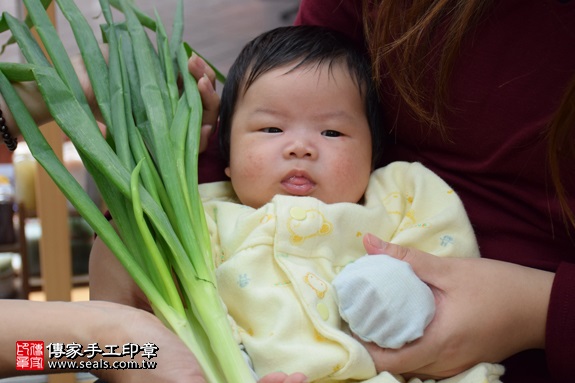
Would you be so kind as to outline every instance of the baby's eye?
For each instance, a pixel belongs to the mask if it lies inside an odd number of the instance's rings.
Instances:
[[[326,130],[321,133],[323,136],[332,137],[338,137],[342,135],[343,134],[339,132],[334,130]]]
[[[260,130],[261,131],[265,133],[280,133],[283,131],[279,128],[273,127],[268,127]]]

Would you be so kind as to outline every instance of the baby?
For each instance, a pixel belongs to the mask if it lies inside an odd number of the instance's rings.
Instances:
[[[429,287],[419,280],[407,264],[384,255],[366,257],[362,241],[365,234],[372,233],[385,240],[425,251],[440,256],[470,255],[479,256],[474,234],[458,196],[446,183],[419,163],[393,163],[374,171],[382,136],[376,90],[371,80],[369,61],[340,35],[318,26],[280,27],[263,34],[246,45],[231,68],[222,95],[219,132],[221,147],[228,164],[225,171],[231,181],[200,185],[200,190],[211,238],[219,292],[227,307],[238,342],[245,351],[258,377],[276,371],[304,373],[312,381],[359,381],[396,382],[403,378],[384,372],[378,374],[368,352],[356,337],[386,348],[397,348],[420,337],[434,314],[434,297]],[[95,297],[141,306],[146,303],[134,298],[137,288],[132,280],[122,280],[90,287]],[[483,364],[456,378],[461,382],[481,382],[488,376],[502,374],[498,366]],[[95,272],[108,273],[121,265],[112,263],[103,246],[96,244],[91,257]]]

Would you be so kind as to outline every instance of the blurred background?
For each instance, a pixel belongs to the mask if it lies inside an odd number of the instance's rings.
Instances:
[[[186,22],[184,33],[184,40],[214,64],[225,74],[244,44],[260,33],[278,26],[292,24],[300,0],[184,0],[184,18]],[[169,34],[177,0],[134,0],[140,9],[151,16],[157,11]],[[98,0],[78,0],[76,3],[89,22],[95,34],[99,36],[99,25],[104,21]],[[69,54],[74,54],[78,52],[70,28],[61,13],[56,8],[56,21],[59,33]],[[22,0],[0,0],[0,12],[6,11],[14,15],[21,15],[25,11]],[[11,46],[0,56],[0,60],[17,62],[21,60],[17,47]],[[0,38],[0,46],[9,38],[9,33],[1,33]]]

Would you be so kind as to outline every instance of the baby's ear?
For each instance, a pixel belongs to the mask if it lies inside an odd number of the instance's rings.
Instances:
[[[231,173],[229,165],[228,167],[226,167],[224,171],[225,173],[228,178],[231,178]]]

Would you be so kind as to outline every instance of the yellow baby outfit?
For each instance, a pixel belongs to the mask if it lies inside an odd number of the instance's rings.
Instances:
[[[277,195],[269,203],[258,209],[239,204],[228,181],[202,185],[200,189],[210,232],[217,271],[218,288],[242,343],[253,362],[256,373],[260,376],[276,371],[305,373],[311,381],[329,382],[338,381],[403,382],[402,378],[383,373],[377,375],[371,358],[363,346],[350,336],[345,323],[341,318],[330,282],[349,263],[365,255],[362,237],[370,232],[387,241],[416,248],[440,256],[480,256],[473,231],[459,198],[447,184],[420,164],[397,162],[375,171],[372,176],[362,204],[345,203],[325,204],[314,198]],[[482,364],[467,372],[474,379],[460,379],[453,382],[498,382],[502,366]]]

